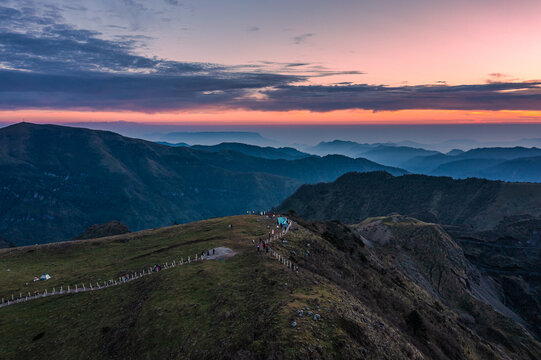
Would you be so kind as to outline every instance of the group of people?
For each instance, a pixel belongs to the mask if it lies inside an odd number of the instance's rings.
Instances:
[[[257,243],[256,242],[254,238],[252,241],[253,245],[256,247],[258,252],[261,251],[265,251],[267,254],[269,251],[269,242],[261,239],[260,237]],[[264,250],[261,250],[262,249]]]
[[[153,272],[157,272],[161,271],[161,266],[157,264],[153,266],[152,271]]]

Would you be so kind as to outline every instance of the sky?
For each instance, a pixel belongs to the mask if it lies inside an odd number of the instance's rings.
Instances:
[[[541,123],[541,2],[537,0],[505,1],[501,0],[407,1],[400,0],[356,1],[290,0],[286,1],[218,0],[101,0],[78,2],[63,0],[0,0],[0,123],[24,121],[57,123],[123,121],[159,124],[211,125],[293,125]]]

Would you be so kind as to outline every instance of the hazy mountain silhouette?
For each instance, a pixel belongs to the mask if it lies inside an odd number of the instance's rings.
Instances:
[[[192,148],[194,149],[213,152],[228,151],[234,151],[242,153],[246,155],[268,159],[285,159],[290,160],[301,159],[312,155],[300,151],[291,147],[282,147],[278,148],[272,147],[263,147],[241,143],[222,143],[215,145],[193,145]]]
[[[357,154],[358,157],[363,157],[382,164],[390,166],[399,166],[405,162],[419,156],[429,156],[442,154],[436,151],[427,150],[420,148],[415,148],[404,146],[388,146],[381,145],[362,153]]]
[[[196,131],[192,132],[186,131],[177,131],[175,132],[171,132],[158,136],[162,139],[168,142],[184,142],[190,144],[195,144],[212,145],[224,142],[240,142],[261,145],[267,145],[272,143],[272,140],[265,138],[256,132],[240,131]]]
[[[536,166],[539,160],[534,160],[541,156],[541,149],[537,148],[514,147],[508,148],[496,147],[494,148],[482,148],[474,149],[464,152],[455,151],[451,154],[439,154],[415,157],[405,162],[400,163],[400,167],[412,172],[425,174],[450,176],[456,178],[479,177],[498,180],[511,181],[534,182],[541,182],[541,168]],[[534,167],[529,168],[528,164]]]
[[[312,157],[296,160],[272,160],[253,157],[234,151],[210,152],[184,147],[172,147],[125,137],[109,132],[59,126],[22,123],[0,129],[0,231],[6,240],[19,245],[68,239],[80,234],[88,226],[117,219],[134,230],[219,216],[243,213],[252,209],[266,209],[279,203],[303,183],[330,181],[349,171],[387,170],[396,174],[404,174],[403,170],[386,167],[364,159],[352,159],[342,156]]]

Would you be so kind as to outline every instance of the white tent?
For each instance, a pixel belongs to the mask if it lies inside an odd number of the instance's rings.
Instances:
[[[43,274],[40,278],[40,280],[47,280],[51,279],[51,276],[48,274]]]

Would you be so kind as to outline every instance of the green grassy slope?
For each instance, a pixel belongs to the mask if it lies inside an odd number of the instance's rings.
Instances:
[[[286,236],[287,248],[280,242],[274,243],[276,250],[302,268],[296,274],[272,258],[254,250],[251,240],[265,235],[274,222],[254,215],[216,219],[106,238],[4,250],[0,252],[1,290],[9,293],[25,287],[24,283],[38,272],[48,271],[54,278],[40,284],[49,286],[79,282],[86,279],[110,278],[160,262],[190,255],[215,246],[228,246],[238,254],[222,261],[205,261],[168,269],[122,285],[92,292],[54,296],[0,308],[0,358],[5,359],[87,359],[125,358],[130,359],[164,358],[171,359],[269,359],[310,358],[341,359],[408,359],[437,358],[473,359],[534,358],[541,353],[540,345],[516,326],[490,312],[482,313],[483,317],[491,320],[498,335],[505,328],[505,342],[479,336],[462,323],[459,316],[387,265],[373,259],[375,255],[340,225],[294,226]],[[321,314],[322,320],[317,322],[309,312]],[[295,315],[298,309],[303,309],[304,316]],[[233,230],[226,229],[231,222]]]
[[[49,288],[78,283],[116,278],[126,273],[147,269],[153,265],[194,256],[204,250],[223,245],[234,249],[239,246],[233,240],[243,236],[246,229],[253,236],[264,236],[267,229],[258,223],[252,224],[251,217],[219,218],[193,223],[137,232],[92,240],[83,240],[6,249],[0,250],[0,265],[3,275],[0,279],[0,288],[6,299],[8,294],[38,290],[42,291],[45,285]],[[46,282],[32,283],[32,278],[48,272],[53,278]],[[233,230],[228,230],[228,225],[233,220],[235,225]],[[29,286],[24,285],[29,281]]]

